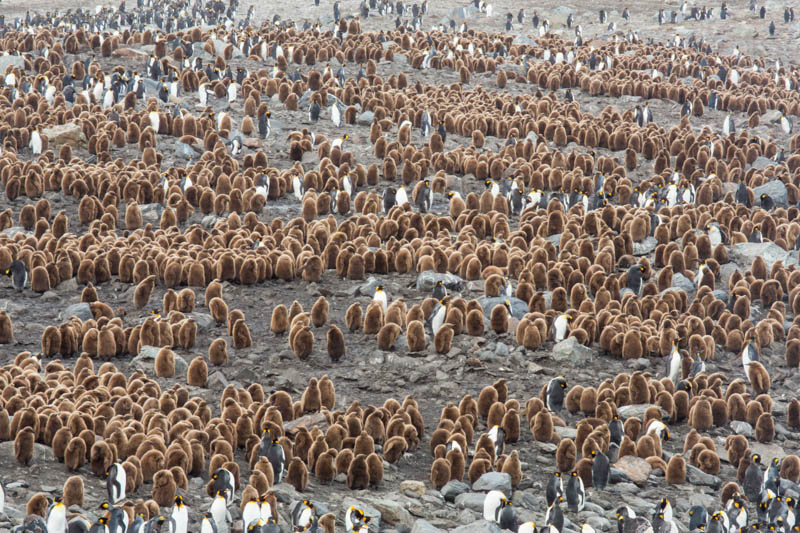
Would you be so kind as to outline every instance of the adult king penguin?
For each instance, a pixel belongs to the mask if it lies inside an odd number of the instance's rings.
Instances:
[[[107,472],[107,477],[106,484],[108,499],[111,504],[115,504],[126,498],[126,473],[122,465],[119,461],[115,461],[111,466]]]
[[[546,392],[546,406],[551,413],[559,413],[563,407],[565,395],[568,384],[564,377],[559,376],[549,381]]]

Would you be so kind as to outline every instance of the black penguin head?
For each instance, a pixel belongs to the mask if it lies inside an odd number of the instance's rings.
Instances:
[[[753,454],[751,457],[751,462],[756,464],[760,464],[761,462],[761,456],[758,454]]]
[[[182,506],[183,504],[183,499],[181,495],[178,495],[175,497],[174,504],[178,506]]]
[[[100,504],[98,508],[101,509],[105,510],[109,510],[111,507],[109,503],[108,502],[104,502]]]

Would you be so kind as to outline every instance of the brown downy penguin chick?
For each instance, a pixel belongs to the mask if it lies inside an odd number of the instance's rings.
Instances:
[[[311,354],[313,350],[314,337],[310,327],[306,326],[301,329],[294,337],[292,347],[295,354],[298,359],[303,360],[307,359]]]
[[[44,518],[48,509],[49,503],[47,496],[43,493],[40,492],[33,495],[28,501],[26,505],[26,515],[37,515]]]
[[[200,387],[204,387],[207,382],[209,373],[207,364],[202,356],[198,356],[193,359],[189,365],[187,372],[187,384],[191,386]]]
[[[765,367],[759,361],[753,361],[748,366],[748,375],[751,387],[754,395],[769,394],[771,384],[770,381],[770,377]]]
[[[174,502],[177,489],[177,486],[172,474],[169,470],[161,470],[156,473],[153,479],[152,499],[161,507],[167,507]]]
[[[450,464],[450,479],[460,481],[463,479],[466,467],[464,455],[460,450],[454,448],[447,452],[446,459]]]
[[[150,275],[138,284],[134,291],[133,300],[134,306],[137,310],[145,307],[148,303],[156,281],[156,275]]]
[[[321,406],[330,410],[334,409],[336,398],[335,388],[333,383],[326,373],[319,381],[320,399]]]
[[[478,309],[471,309],[466,316],[466,333],[470,336],[479,336],[483,335],[485,326],[484,321],[484,316],[482,311]]]
[[[362,310],[360,303],[356,302],[347,308],[345,319],[345,323],[348,330],[352,332],[356,331],[361,328],[363,311]]]
[[[209,362],[213,365],[218,366],[227,364],[228,360],[227,349],[227,341],[222,338],[218,338],[210,343],[208,352],[209,358]]]
[[[29,466],[33,457],[35,437],[36,436],[32,427],[28,426],[16,434],[14,441],[14,454],[17,461],[24,466]]]
[[[72,505],[77,505],[82,507],[84,504],[84,483],[82,477],[78,476],[71,476],[65,481],[62,494],[64,504],[68,507]]]
[[[71,439],[67,445],[64,455],[64,462],[69,471],[77,471],[86,461],[87,446],[85,440],[77,436]]]
[[[512,452],[504,462],[502,467],[501,472],[509,474],[511,477],[512,488],[516,489],[520,484],[522,476],[521,463],[519,459],[517,450],[512,450]]]
[[[368,470],[369,484],[373,487],[378,487],[383,484],[384,471],[383,460],[374,452],[367,456],[366,461]]]
[[[311,322],[314,327],[322,327],[328,320],[329,309],[330,307],[328,302],[324,296],[320,296],[313,306],[311,312]]]
[[[666,483],[672,485],[686,483],[686,462],[682,455],[674,454],[667,465],[666,476]]]
[[[418,320],[414,320],[410,322],[409,321],[406,333],[408,347],[410,352],[419,352],[424,351],[427,345],[427,339],[423,323]]]
[[[347,470],[347,485],[350,490],[364,490],[368,488],[370,483],[369,474],[369,469],[367,463],[366,458],[362,453],[354,457]]]
[[[166,378],[173,377],[175,373],[175,355],[173,351],[166,347],[163,347],[157,354],[155,360],[155,373],[157,377],[164,377]]]
[[[305,463],[298,457],[293,457],[287,469],[286,482],[292,486],[298,491],[300,492],[304,491],[308,483],[308,474]]]
[[[787,426],[792,429],[796,430],[796,429],[800,428],[800,402],[796,397],[789,402],[787,409]]]
[[[712,450],[707,449],[700,452],[697,458],[698,466],[704,473],[712,475],[718,475],[720,470],[720,460],[716,452]]]
[[[208,285],[205,290],[204,299],[204,305],[208,308],[212,299],[217,298],[222,298],[222,283],[216,279],[211,281]]]
[[[486,473],[492,471],[493,466],[488,459],[483,458],[475,459],[471,462],[468,474],[469,483],[473,484],[482,476]]]
[[[378,349],[385,351],[391,350],[393,347],[395,342],[402,332],[402,328],[398,325],[393,323],[387,323],[381,327],[377,335],[377,341]]]
[[[550,442],[553,437],[553,426],[554,428],[552,417],[549,412],[545,410],[541,410],[534,418],[534,422],[531,428],[534,439],[540,442]]]
[[[303,394],[301,399],[302,411],[304,413],[309,413],[318,412],[321,408],[321,395],[318,382],[316,378],[311,378],[308,385]]]
[[[323,454],[316,460],[314,472],[320,483],[325,484],[330,484],[336,476],[335,462],[336,450],[330,449],[325,453]]]
[[[326,335],[327,343],[327,352],[332,362],[339,362],[346,352],[344,336],[340,329],[335,325],[331,325]]]
[[[771,442],[774,438],[775,434],[774,420],[770,413],[765,412],[758,417],[755,426],[755,437],[758,442],[765,443]]]
[[[289,315],[288,308],[282,304],[275,307],[272,314],[270,326],[270,331],[277,335],[281,335],[287,332],[289,325]]]
[[[562,439],[559,443],[556,453],[556,466],[559,472],[569,472],[574,469],[577,456],[577,449],[573,439]]]
[[[218,326],[224,324],[228,321],[228,306],[221,297],[215,297],[210,300],[208,305],[209,313],[215,321]]]
[[[13,332],[13,326],[10,318],[5,310],[0,310],[0,344],[7,344],[13,341],[14,337]]]
[[[398,462],[407,449],[407,444],[404,437],[399,435],[395,435],[387,440],[384,445],[383,452],[384,460],[390,464],[394,464]]]
[[[450,350],[455,333],[452,325],[448,324],[443,324],[439,329],[434,336],[434,346],[436,353],[443,354],[447,354]]]
[[[438,458],[433,463],[431,467],[430,480],[433,487],[437,490],[439,490],[451,480],[450,471],[450,463],[444,458]]]
[[[497,402],[499,397],[497,389],[492,386],[485,386],[480,393],[477,402],[477,411],[480,417],[485,420],[487,418],[492,406]]]

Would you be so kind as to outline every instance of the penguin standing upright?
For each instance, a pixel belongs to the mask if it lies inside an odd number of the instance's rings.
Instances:
[[[667,358],[667,367],[666,374],[668,378],[670,378],[673,384],[677,384],[681,377],[681,355],[678,348],[677,341],[673,339],[671,352]]]
[[[549,480],[546,486],[545,495],[546,502],[548,506],[553,505],[563,494],[563,480],[559,471],[555,471]]]
[[[370,521],[370,517],[367,517],[362,510],[352,505],[348,509],[345,515],[345,519],[346,531],[357,531],[362,525],[366,524]]]
[[[487,493],[484,499],[483,514],[484,519],[492,522],[496,521],[499,512],[507,499],[504,494],[504,493],[498,490],[492,490]]]
[[[441,301],[447,294],[447,289],[443,281],[444,280],[438,280],[434,286],[432,293],[432,297],[437,299]]]
[[[295,198],[300,202],[302,202],[303,196],[305,192],[305,185],[304,181],[300,179],[299,175],[294,175],[292,179],[293,190]]]
[[[388,299],[387,295],[385,291],[385,285],[376,285],[375,290],[372,301],[378,303],[381,307],[385,316],[388,305]]]
[[[262,441],[258,455],[266,457],[272,466],[276,483],[280,483],[286,471],[286,462],[285,453],[277,438],[273,438],[269,430],[265,430],[265,434],[262,438]]]
[[[115,504],[126,498],[126,472],[119,461],[115,461],[108,470],[107,475],[107,483],[106,483],[108,499],[111,504]]]
[[[223,531],[228,531],[228,526],[232,521],[227,508],[227,489],[224,491],[217,491],[214,499],[209,509],[209,512],[212,516],[217,528]]]
[[[780,121],[781,128],[785,134],[790,134],[793,132],[793,124],[791,119],[784,113],[781,114]]]
[[[235,492],[235,479],[232,473],[228,470],[224,468],[219,468],[212,474],[213,486],[215,492],[223,495],[226,501],[226,506],[232,502]]]
[[[392,187],[388,187],[384,190],[383,199],[383,205],[384,213],[388,213],[390,209],[396,205],[396,199],[397,189]]]
[[[741,357],[745,376],[749,376],[749,367],[752,362],[759,362],[759,355],[755,339],[752,333],[749,333],[746,339],[746,343],[742,351]]]
[[[569,314],[559,314],[553,322],[553,338],[556,343],[560,342],[566,338],[569,331],[569,326],[573,319],[573,316]]]
[[[563,529],[565,520],[560,505],[564,498],[558,497],[556,501],[549,506],[545,516],[545,523],[547,526],[551,526],[550,531],[554,533],[560,533]]]
[[[705,507],[701,505],[695,505],[690,508],[689,513],[690,517],[689,526],[689,531],[692,532],[698,530],[704,531],[708,524],[708,513]]]
[[[218,529],[215,521],[213,516],[211,512],[205,512],[201,521],[200,533],[218,533]]]
[[[396,205],[401,206],[408,203],[408,199],[407,192],[402,184],[397,190],[395,195]]]
[[[46,523],[48,533],[49,532],[54,532],[63,533],[67,531],[67,516],[66,514],[67,510],[61,497],[55,497],[53,502],[48,511]]]
[[[567,484],[565,493],[568,507],[571,512],[578,512],[583,510],[585,502],[585,491],[583,481],[576,471],[573,471]]]
[[[624,426],[621,420],[618,415],[614,415],[611,422],[609,424],[610,442],[615,444],[620,445],[625,434],[624,431]]]
[[[313,123],[317,123],[320,117],[321,108],[317,94],[312,99],[309,109],[309,121]]]
[[[628,270],[627,285],[626,283],[627,288],[634,292],[638,296],[641,292],[642,287],[643,285],[642,280],[642,276],[646,270],[645,266],[641,265],[632,265]]]
[[[504,444],[505,432],[502,427],[498,425],[494,425],[488,433],[489,438],[494,445],[495,453],[495,457],[499,457],[503,454],[504,450]]]
[[[428,213],[430,210],[432,202],[432,194],[429,180],[424,180],[422,185],[418,193],[416,202],[419,209],[421,213]]]
[[[108,520],[105,516],[102,516],[94,523],[88,533],[109,533]],[[50,530],[48,527],[48,533]],[[56,531],[62,531],[61,529]]]
[[[175,524],[175,528],[174,533],[188,533],[188,519],[189,521],[188,509],[184,503],[181,495],[177,495],[174,501],[174,505],[172,510],[171,517]]]
[[[440,305],[437,306],[431,315],[430,324],[433,335],[437,334],[440,328],[444,325],[450,299],[446,294],[440,301]]]
[[[590,452],[593,458],[592,469],[592,485],[599,490],[603,490],[607,486],[610,470],[610,463],[608,457],[601,451],[597,449],[594,449]]]
[[[258,118],[258,124],[259,136],[263,141],[269,137],[271,130],[271,120],[270,122],[271,112],[268,110],[260,114]]]
[[[690,379],[695,377],[700,373],[706,371],[706,366],[704,362],[701,357],[702,351],[695,354],[695,359],[694,359],[690,368],[689,377]]]
[[[723,122],[722,132],[724,136],[728,136],[735,133],[735,126],[734,121],[730,112],[726,116]]]
[[[517,522],[516,514],[511,501],[507,499],[503,499],[501,506],[496,510],[495,521],[499,526],[501,530],[516,530]]]
[[[305,528],[312,524],[316,514],[314,503],[306,499],[296,503],[291,512],[292,524],[297,528]]]
[[[127,514],[121,507],[110,508],[110,515],[108,525],[109,533],[127,533],[129,526],[129,519]],[[186,533],[186,529],[184,529],[182,533]]]
[[[568,386],[568,384],[564,377],[559,376],[550,380],[547,386],[546,395],[546,405],[548,410],[552,413],[559,413],[563,407],[565,392]]]
[[[11,264],[5,271],[5,275],[11,277],[13,286],[17,292],[21,292],[28,284],[28,274],[24,263],[19,260],[14,260]]]
[[[750,464],[745,471],[743,486],[743,490],[745,495],[750,502],[759,503],[763,488],[763,481],[762,472],[760,468],[761,460],[761,456],[758,454],[753,454],[750,459],[751,459]]]
[[[41,155],[43,146],[41,135],[41,127],[37,126],[31,133],[29,144],[29,148],[31,148],[33,155]]]

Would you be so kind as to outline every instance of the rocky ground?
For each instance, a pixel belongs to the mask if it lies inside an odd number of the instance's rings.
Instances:
[[[377,351],[373,336],[346,332],[347,354],[340,363],[331,363],[324,349],[328,325],[314,329],[315,347],[309,360],[298,361],[284,337],[269,332],[270,315],[275,305],[298,302],[308,311],[321,295],[331,304],[330,322],[345,331],[344,312],[353,302],[370,303],[374,282],[341,280],[329,269],[319,283],[268,281],[251,287],[225,282],[222,289],[229,307],[243,310],[253,339],[252,347],[229,351],[229,364],[211,368],[206,388],[186,384],[187,364],[198,355],[205,356],[212,340],[222,337],[231,342],[225,326],[216,325],[203,304],[203,290],[197,290],[194,317],[199,327],[194,349],[176,349],[176,378],[154,377],[151,350],[112,361],[126,375],[141,369],[165,390],[178,383],[219,410],[219,397],[225,386],[246,387],[257,380],[267,393],[283,389],[299,399],[310,378],[328,374],[336,386],[338,409],[346,409],[354,400],[367,407],[410,395],[418,401],[427,427],[418,449],[394,465],[387,464],[383,486],[365,491],[348,491],[341,472],[332,486],[319,484],[313,476],[302,495],[285,483],[275,486],[286,532],[290,502],[307,497],[341,517],[353,502],[374,517],[374,530],[423,533],[485,531],[495,527],[481,520],[485,490],[498,489],[512,495],[520,519],[545,524],[544,486],[555,468],[556,444],[535,441],[524,423],[520,441],[505,448],[519,451],[524,478],[514,491],[506,474],[488,474],[472,486],[455,480],[440,491],[431,487],[429,441],[444,406],[504,378],[511,397],[523,404],[554,376],[564,375],[571,385],[594,386],[623,372],[644,371],[661,378],[665,363],[655,357],[623,361],[568,340],[555,347],[551,340],[535,351],[516,344],[513,333],[455,337],[449,353],[409,353],[403,336],[391,351]],[[784,424],[789,402],[797,396],[798,370],[785,367],[783,341],[762,348],[762,359],[771,376],[775,440],[767,444],[753,441],[753,426],[739,421],[708,430],[723,464],[718,476],[690,467],[687,484],[667,486],[662,472],[641,459],[629,457],[616,466],[622,475],[604,491],[588,489],[585,510],[567,514],[567,531],[577,531],[585,521],[601,532],[616,529],[614,510],[623,502],[648,517],[656,501],[666,496],[674,502],[678,530],[687,531],[689,506],[702,505],[712,511],[720,508],[720,487],[736,477],[736,466],[728,463],[724,443],[728,434],[743,434],[764,461],[798,452],[800,435]],[[796,66],[799,57],[792,44],[800,32],[797,23],[783,24],[783,4],[767,1],[768,20],[760,20],[744,3],[731,5],[731,20],[715,20],[659,26],[655,20],[657,8],[680,9],[679,2],[629,4],[631,21],[621,20],[622,3],[561,5],[550,1],[533,5],[495,1],[493,18],[477,15],[466,20],[471,29],[504,32],[504,13],[524,7],[527,15],[524,25],[515,24],[512,34],[529,32],[532,11],[549,18],[555,35],[573,39],[564,22],[570,12],[583,27],[585,40],[606,41],[614,36],[597,21],[597,8],[606,7],[622,39],[630,28],[641,38],[667,42],[675,35],[704,37],[719,54],[728,55],[736,44],[746,53]],[[80,304],[82,287],[73,278],[42,294],[16,293],[8,281],[0,287],[0,307],[10,315],[14,325],[14,342],[0,348],[0,363],[9,365],[20,351],[38,352],[44,329],[76,315],[84,321],[92,317],[87,305]],[[18,481],[25,485],[7,490],[4,515],[0,515],[0,533],[4,533],[24,518],[26,501],[37,492],[58,496],[69,473],[54,459],[49,447],[38,443],[32,465],[26,468],[15,461],[13,441],[0,443],[0,479],[7,485]],[[287,133],[308,126],[306,111],[289,112],[275,99],[271,104],[274,133],[259,147],[267,153],[271,167],[289,168]],[[114,279],[97,286],[98,297],[123,317],[125,326],[138,324],[151,314],[151,306],[136,311],[132,304],[135,286]],[[360,164],[378,163],[369,140],[369,119],[337,131],[326,119],[313,129],[332,138],[346,132],[353,139],[349,149]],[[787,252],[771,244],[757,245],[730,245],[731,269],[748,270],[757,255],[789,265],[798,263],[796,252]],[[385,77],[405,71],[410,83],[447,84],[458,82],[458,73],[447,70],[414,71],[397,55],[394,62],[380,62],[377,75]],[[320,5],[258,4],[256,20],[278,12],[284,19],[327,19],[332,11],[329,1]],[[416,273],[375,277],[386,286],[391,300],[404,299],[409,308],[430,294],[417,288]],[[642,101],[639,97],[593,97],[575,90],[581,111],[597,115],[609,105],[622,113]],[[87,487],[84,507],[70,509],[93,518],[105,497],[105,482],[84,468],[80,473]],[[731,380],[744,377],[739,355],[718,346],[715,359],[708,362],[708,373],[721,372]],[[53,213],[64,210],[71,220],[70,231],[80,236],[88,228],[78,222],[76,199],[54,192],[44,192]],[[106,71],[117,65],[139,70],[152,47],[143,46],[98,61]],[[211,501],[203,492],[207,479],[192,477],[185,498],[194,523]],[[50,2],[5,0],[0,8],[7,22],[27,9],[48,10],[75,6]],[[270,202],[258,218],[267,223],[275,216],[290,221],[301,209],[292,196]],[[680,106],[665,99],[650,101],[658,125],[666,129],[680,121]],[[752,132],[788,147],[789,137],[773,122],[778,118],[772,110]],[[691,429],[685,422],[670,426],[673,438],[664,444],[664,460],[683,452],[683,441]],[[432,0],[424,29],[446,19],[460,4]],[[158,139],[164,167],[183,165],[174,137]],[[691,121],[693,128],[720,131],[725,112],[711,111]],[[574,438],[583,414],[562,412],[565,426],[555,428],[560,438]],[[474,74],[468,86],[497,92],[494,73]],[[482,185],[471,175],[452,177],[453,189],[480,192]],[[365,31],[394,28],[391,18],[371,17],[362,23]],[[652,163],[643,161],[627,175],[636,182],[652,175]],[[469,300],[484,295],[482,282],[468,282],[459,294]],[[112,158],[132,159],[141,157],[135,145],[111,150]],[[195,212],[187,223],[211,228],[219,218]],[[11,208],[15,221],[27,198],[10,201],[2,197],[0,209]],[[230,65],[272,69],[272,59],[261,64],[238,57]],[[240,123],[243,104],[216,104]],[[142,208],[145,221],[157,226],[161,211],[153,206]],[[445,150],[471,144],[469,138],[449,134]],[[74,156],[90,158],[84,142],[76,132]],[[511,82],[505,90],[512,94],[530,93],[531,86]],[[619,410],[623,419],[643,416],[644,406]],[[195,94],[180,97],[188,109],[200,109]],[[506,141],[488,137],[485,150],[499,150]],[[149,499],[152,486],[145,484],[131,498]],[[638,256],[652,259],[655,243],[646,243]],[[150,302],[160,302],[167,289],[157,285]],[[447,213],[447,205],[439,194],[433,212]],[[235,457],[243,474],[250,471],[242,452]],[[751,316],[761,319],[766,311],[755,301]],[[357,2],[343,1],[343,12],[357,12]],[[779,27],[774,38],[767,37],[769,19]],[[597,150],[600,154],[623,158],[625,153]],[[737,124],[746,124],[747,115],[736,112]],[[795,320],[790,308],[785,318],[787,327]],[[25,230],[16,226],[3,232],[12,235]],[[18,153],[23,160],[31,157],[26,147]],[[411,141],[423,145],[418,129]],[[82,57],[66,55],[67,64]],[[347,74],[353,76],[357,67],[349,65]],[[727,279],[720,279],[717,287],[727,287]],[[303,65],[297,69],[306,74],[311,68]],[[693,285],[679,287],[693,294]],[[302,162],[317,161],[314,153]],[[578,151],[574,144],[561,151]],[[475,433],[488,429],[481,422]],[[122,206],[119,227],[124,227]]]

